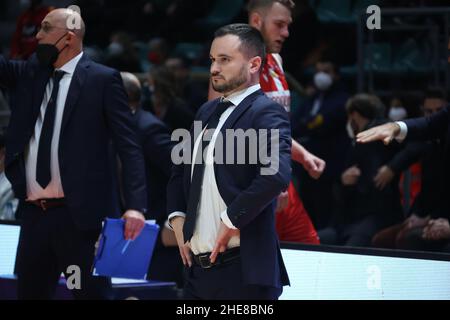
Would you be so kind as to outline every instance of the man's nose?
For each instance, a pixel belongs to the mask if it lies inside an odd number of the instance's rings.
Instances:
[[[287,26],[285,27],[283,27],[281,33],[282,37],[287,38],[289,37],[289,30]]]
[[[217,63],[213,62],[212,62],[210,67],[210,71],[211,75],[214,75],[219,73],[220,71],[219,66],[218,68]]]
[[[38,33],[36,35],[36,39],[39,41],[43,39],[43,33],[42,29],[39,29]]]

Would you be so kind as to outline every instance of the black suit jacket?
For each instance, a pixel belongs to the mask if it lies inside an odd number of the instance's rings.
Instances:
[[[417,118],[413,119],[408,119],[404,121],[408,128],[408,133],[405,141],[412,140],[432,140],[439,139],[443,144],[442,158],[444,163],[440,181],[435,182],[441,187],[440,194],[441,199],[440,204],[441,208],[437,211],[441,212],[440,216],[450,219],[450,192],[447,185],[450,180],[450,170],[448,166],[450,158],[450,147],[449,143],[450,139],[450,121],[449,106],[448,106],[440,111],[428,117]]]
[[[276,198],[280,192],[287,189],[291,178],[291,144],[290,125],[287,113],[284,108],[265,96],[263,92],[259,90],[245,98],[230,115],[221,129],[224,142],[223,156],[226,160],[227,129],[241,129],[245,131],[249,129],[278,129],[279,135],[279,169],[274,175],[261,175],[260,169],[266,167],[259,162],[255,164],[237,164],[237,144],[235,139],[234,164],[214,164],[215,176],[219,192],[227,206],[227,214],[234,226],[240,229],[240,241],[243,283],[276,287],[280,287],[289,283],[287,273],[282,259],[275,227],[274,207]],[[187,164],[173,165],[173,172],[168,188],[168,213],[177,211],[186,212],[191,180],[191,165]],[[218,103],[218,98],[203,105],[199,110],[196,117],[196,121],[202,121],[203,125],[207,123]],[[245,146],[246,159],[249,159],[250,147]],[[191,138],[191,151],[195,140]],[[272,154],[269,145],[267,155]],[[191,129],[191,137],[195,136]]]
[[[82,229],[99,228],[104,217],[120,215],[118,196],[113,186],[111,173],[114,165],[109,150],[110,140],[113,139],[122,161],[125,180],[126,209],[146,210],[146,198],[144,168],[144,161],[131,112],[127,104],[127,98],[120,75],[117,71],[95,63],[84,54],[76,67],[69,89],[63,115],[58,154],[60,167],[61,181],[70,212],[76,224]],[[32,136],[46,86],[52,70],[40,66],[34,55],[27,61],[9,61],[0,55],[0,85],[8,89],[11,95],[11,116],[6,139],[5,171],[17,197],[23,201],[26,197],[26,179],[24,161],[24,152]]]

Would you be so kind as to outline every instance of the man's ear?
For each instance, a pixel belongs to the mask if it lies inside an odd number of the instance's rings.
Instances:
[[[262,26],[262,16],[257,12],[252,12],[250,15],[249,21],[251,26],[255,27],[256,29],[260,30]]]
[[[249,62],[250,64],[250,72],[253,74],[259,72],[261,68],[262,62],[262,58],[258,56],[254,56],[256,57],[251,58]]]
[[[65,42],[66,40],[66,45],[69,45],[72,41],[72,40],[76,38],[76,34],[72,31],[68,31],[66,37]]]

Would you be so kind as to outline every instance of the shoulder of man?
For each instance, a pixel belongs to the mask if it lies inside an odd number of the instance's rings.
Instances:
[[[89,67],[89,72],[104,76],[109,77],[116,75],[120,75],[119,71],[115,69],[102,64],[96,62],[92,60],[87,56],[84,54],[82,58],[79,62],[79,64],[87,64]]]
[[[271,99],[265,94],[262,94],[257,96],[255,100],[253,102],[252,107],[251,109],[256,112],[265,111],[263,110],[278,111],[284,113],[287,115],[287,113],[285,109],[282,105]]]
[[[139,109],[136,112],[135,116],[137,121],[138,127],[140,130],[144,131],[150,128],[155,129],[157,128],[162,130],[163,131],[167,131],[168,134],[169,130],[165,123],[163,122],[153,114],[150,112],[145,110]]]

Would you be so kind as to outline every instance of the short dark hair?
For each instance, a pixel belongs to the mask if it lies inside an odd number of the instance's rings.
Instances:
[[[241,43],[239,49],[245,56],[249,57],[253,57],[257,56],[261,57],[263,66],[266,57],[266,53],[265,44],[264,40],[260,32],[255,28],[247,24],[239,23],[234,24],[230,24],[220,28],[216,31],[214,37],[217,38],[222,37],[228,35],[234,35],[238,37]]]
[[[317,63],[328,63],[332,66],[335,73],[338,74],[340,73],[340,66],[335,56],[335,53],[333,53],[330,51],[325,51],[322,55],[318,60]]]
[[[295,8],[295,3],[291,0],[250,0],[247,6],[247,8],[248,12],[252,12],[257,10],[259,9],[263,9],[272,7],[273,4],[278,2],[279,3],[283,5],[291,11]]]
[[[359,113],[363,117],[371,120],[376,118],[383,117],[385,108],[383,104],[377,96],[363,93],[354,96],[349,99],[346,104],[346,109],[348,114],[355,112]]]
[[[430,87],[426,90],[424,99],[438,99],[445,100],[445,96],[444,92],[441,88],[437,87]]]

